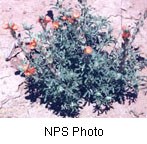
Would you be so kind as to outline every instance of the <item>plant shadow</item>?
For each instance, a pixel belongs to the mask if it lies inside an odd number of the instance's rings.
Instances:
[[[113,104],[113,103],[117,103],[123,105],[127,102],[130,106],[132,103],[135,103],[138,96],[139,95],[135,92],[123,92],[126,94],[122,96],[120,101],[120,97],[119,99],[120,95],[119,94],[115,94],[117,95],[115,99],[106,105],[98,106],[100,105],[95,104],[94,107],[94,113],[97,113],[98,116],[104,113],[107,114],[109,110],[110,111],[112,109],[114,109]]]
[[[45,94],[44,91],[41,90],[45,88],[43,87],[45,87],[43,83],[34,84],[33,80],[31,79],[30,78],[27,82],[27,84],[25,88],[26,90],[25,94],[26,94],[25,100],[30,100],[32,103],[36,102],[39,98],[39,101],[40,105],[44,104],[46,108],[52,111],[53,113],[54,114],[60,116],[64,118],[67,117],[71,117],[73,118],[78,117],[79,114],[79,109],[77,108],[78,110],[74,111],[73,112],[70,108],[70,110],[64,110],[61,108],[63,104],[63,101],[59,100],[61,99],[58,99],[54,102],[51,103],[51,101],[54,101],[48,97],[47,97],[45,101],[43,95]]]
[[[120,104],[124,104],[126,100],[127,101],[130,103],[128,104],[135,103],[137,98],[137,93],[133,92],[126,92],[125,91],[126,95],[125,94],[122,100],[121,100],[116,96],[115,100],[106,105],[98,106],[100,105],[95,104],[94,100],[93,98],[87,99],[85,99],[85,103],[77,108],[78,110],[79,111],[75,111],[71,112],[71,110],[62,110],[61,108],[64,102],[59,99],[55,100],[57,101],[55,102],[50,103],[52,100],[48,98],[47,100],[46,98],[47,104],[44,100],[42,96],[43,96],[43,91],[40,91],[40,86],[44,84],[41,84],[35,85],[31,79],[30,79],[28,83],[27,82],[26,91],[27,96],[25,98],[33,103],[37,101],[38,98],[40,101],[40,105],[43,104],[45,104],[45,107],[50,110],[53,111],[54,114],[60,116],[64,118],[67,117],[75,118],[79,116],[80,112],[81,111],[79,110],[84,108],[86,104],[93,104],[93,112],[96,113],[98,114],[96,115],[102,115],[100,114],[106,113],[106,114],[112,109],[114,109],[113,104],[114,102],[118,102]]]

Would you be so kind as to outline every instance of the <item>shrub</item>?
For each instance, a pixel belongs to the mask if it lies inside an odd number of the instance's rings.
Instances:
[[[15,24],[9,24],[4,28],[10,29],[15,39],[20,40],[18,44],[21,48],[26,57],[21,66],[18,67],[21,72],[26,78],[26,86],[31,99],[34,101],[39,98],[41,103],[45,103],[47,108],[52,108],[58,115],[58,113],[63,116],[69,116],[74,117],[78,115],[79,111],[82,106],[83,102],[89,102],[94,104],[95,108],[98,112],[103,112],[111,108],[113,102],[118,102],[123,103],[127,97],[130,101],[134,101],[137,97],[137,95],[139,88],[139,77],[138,73],[142,65],[145,66],[144,61],[139,61],[138,59],[140,55],[136,47],[135,49],[132,44],[139,29],[143,21],[147,17],[145,12],[145,14],[136,25],[136,27],[132,30],[126,27],[123,27],[122,31],[122,42],[121,47],[116,47],[117,39],[114,38],[112,34],[112,28],[108,18],[95,15],[92,14],[93,9],[80,1],[76,8],[66,8],[62,7],[62,3],[57,3],[56,7],[59,13],[57,17],[54,17],[52,10],[48,11],[48,14],[44,16],[40,16],[38,21],[42,27],[44,29],[35,35],[32,31],[32,26],[24,25],[27,37],[21,39],[16,34]],[[113,46],[112,52],[108,49]]]

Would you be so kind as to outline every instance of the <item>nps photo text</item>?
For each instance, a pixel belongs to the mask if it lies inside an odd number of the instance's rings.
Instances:
[[[78,127],[80,126],[70,127],[70,128],[66,126],[62,127],[57,126],[55,127],[45,127],[44,135],[47,136],[96,136],[94,137],[98,136],[100,137],[104,135],[104,133],[103,129],[95,127],[90,128]]]

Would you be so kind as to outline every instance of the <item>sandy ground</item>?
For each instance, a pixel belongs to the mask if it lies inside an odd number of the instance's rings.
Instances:
[[[28,100],[25,99],[24,86],[22,85],[18,91],[18,85],[24,81],[23,78],[14,74],[17,61],[9,62],[5,62],[5,59],[8,55],[11,49],[13,40],[8,31],[3,30],[1,26],[0,27],[0,86],[0,118],[17,117],[43,117],[54,118],[58,117],[50,111],[45,108],[44,105],[39,105],[39,103],[32,103]],[[95,7],[97,14],[104,16],[111,16],[110,20],[111,20],[112,24],[114,27],[114,36],[118,36],[120,34],[122,25],[133,25],[138,18],[140,13],[144,13],[143,12],[147,7],[147,0],[105,0],[107,1],[101,0],[88,0],[88,3]],[[21,24],[25,22],[36,25],[38,24],[36,22],[39,15],[43,15],[50,8],[50,4],[55,2],[55,0],[50,1],[48,0],[0,0],[0,25],[8,21],[12,21],[18,24]],[[97,116],[97,113],[93,113],[93,107],[88,105],[85,106],[81,111],[79,117],[111,117],[143,117],[147,117],[147,97],[142,90],[140,92],[136,102],[129,105],[127,101],[124,105],[113,103],[114,109],[109,110],[107,114],[102,114],[99,116]],[[147,31],[147,19],[144,26],[141,29],[139,34],[138,34],[134,45],[139,46],[144,54],[147,55],[147,37],[146,39]],[[76,0],[70,0],[73,4]],[[146,69],[142,73],[147,74]],[[20,31],[23,32],[21,28],[20,27]]]

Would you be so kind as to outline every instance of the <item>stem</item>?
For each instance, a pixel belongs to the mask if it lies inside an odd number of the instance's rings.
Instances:
[[[126,42],[122,43],[123,53],[123,57],[120,64],[120,68],[119,71],[122,72],[123,72],[125,68],[125,64],[128,54],[128,48],[129,40],[125,40],[125,41]]]
[[[142,27],[144,23],[144,21],[147,17],[147,10],[146,10],[143,15],[143,17],[142,15],[136,24],[136,28],[135,26],[132,36],[132,39],[128,39],[123,42],[125,43],[122,43],[122,47],[124,51],[123,52],[123,56],[122,60],[120,64],[120,69],[119,70],[120,72],[124,71],[125,65],[126,60],[128,55],[128,51],[131,47],[132,44],[135,39],[135,37],[138,33],[141,26]]]

